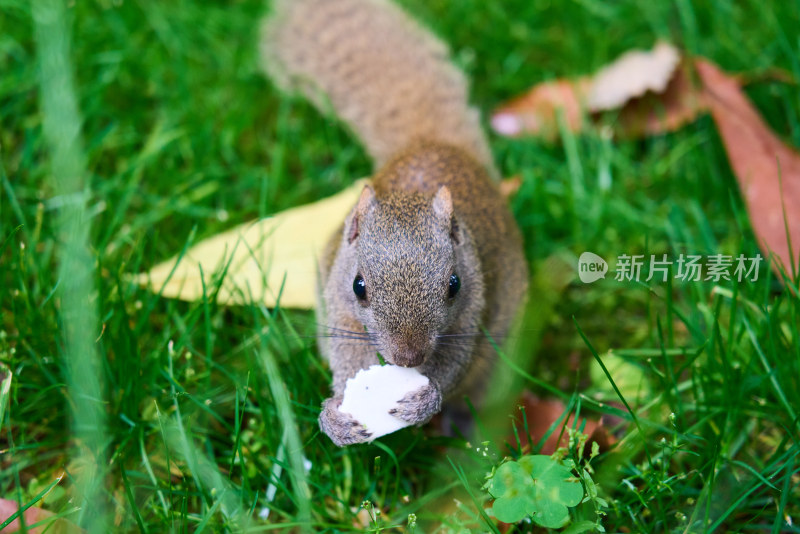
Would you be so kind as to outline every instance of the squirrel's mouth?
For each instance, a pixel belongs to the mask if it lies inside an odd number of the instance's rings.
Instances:
[[[420,366],[424,363],[428,356],[430,351],[427,347],[423,349],[404,346],[399,346],[394,348],[390,353],[390,359],[393,364],[398,366],[411,368]]]
[[[421,353],[404,353],[400,354],[396,354],[394,358],[394,364],[403,367],[407,367],[411,368],[420,366],[425,360],[425,354]]]

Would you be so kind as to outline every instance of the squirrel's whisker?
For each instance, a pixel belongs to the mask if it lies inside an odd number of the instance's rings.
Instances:
[[[365,331],[354,331],[335,327],[321,324],[317,322],[317,326],[328,330],[345,333],[357,335],[361,335],[370,336],[371,334]]]
[[[341,335],[337,334],[329,335],[321,334],[323,335],[303,336],[307,338],[321,339],[320,338],[332,339],[349,340],[372,346],[377,346],[377,341],[370,338],[355,336]]]

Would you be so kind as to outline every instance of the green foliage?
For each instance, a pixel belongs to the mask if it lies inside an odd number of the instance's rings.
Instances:
[[[360,502],[379,503],[381,526],[431,533],[497,532],[493,519],[484,514],[490,495],[476,490],[504,455],[522,456],[519,444],[476,448],[416,428],[366,445],[337,450],[319,431],[316,420],[331,377],[317,350],[313,315],[250,306],[226,309],[214,299],[216,286],[198,303],[171,302],[130,283],[129,274],[142,272],[194,242],[245,221],[331,194],[370,172],[370,163],[345,129],[303,102],[278,93],[259,72],[256,45],[263,0],[67,2],[71,61],[82,131],[86,184],[79,198],[56,195],[44,131],[37,46],[29,1],[0,0],[0,374],[0,498],[35,504],[85,526],[92,516],[115,532],[352,531],[376,526],[359,520]],[[764,269],[758,282],[639,284],[603,280],[589,286],[548,270],[548,258],[560,253],[570,261],[587,249],[609,259],[621,253],[753,253],[758,249],[713,123],[702,118],[676,133],[638,141],[614,140],[595,130],[548,145],[535,139],[491,139],[501,172],[522,177],[522,186],[512,203],[540,287],[559,287],[546,295],[548,309],[522,328],[520,337],[531,344],[531,365],[513,371],[535,394],[561,396],[579,425],[588,415],[608,418],[620,439],[615,447],[592,460],[591,471],[568,449],[562,460],[584,487],[586,501],[570,509],[572,532],[601,522],[608,532],[796,532],[800,508],[798,421],[790,415],[800,406],[800,298]],[[746,91],[771,126],[793,146],[800,146],[798,2],[694,2],[510,0],[506,2],[402,0],[450,44],[473,84],[473,100],[483,112],[538,81],[590,72],[632,46],[649,47],[657,37],[668,39],[756,80]],[[77,208],[88,247],[89,291],[68,306],[99,359],[100,399],[74,392],[66,384],[80,372],[70,365],[61,292],[75,280],[59,274],[58,259],[64,251],[60,215],[65,204]],[[79,440],[70,423],[75,406],[102,408],[106,434],[94,444]],[[97,442],[106,461],[98,465],[99,496],[94,503],[82,500],[77,483]],[[616,356],[608,370],[641,426],[637,429],[604,373],[590,373],[594,360],[575,323],[599,355]],[[624,377],[645,378],[647,387],[626,387]],[[775,66],[793,83],[770,77]],[[620,360],[636,373],[618,371]],[[478,428],[492,423],[479,414]],[[559,421],[550,432],[567,432]],[[533,529],[522,521],[515,532]]]
[[[527,455],[516,461],[508,461],[500,465],[490,477],[486,487],[495,500],[493,507],[495,517],[506,523],[515,523],[529,515],[537,524],[550,528],[558,528],[564,526],[569,520],[568,508],[578,505],[584,497],[584,491],[579,479],[572,475],[570,469],[548,455]]]
[[[593,469],[591,463],[599,454],[599,447],[596,441],[592,442],[591,452],[587,458],[583,455],[588,436],[573,427],[568,427],[569,442],[567,447],[558,449],[552,456],[538,454],[524,455],[515,460],[507,460],[492,470],[484,487],[495,500],[492,509],[494,516],[505,523],[517,523],[526,518],[543,527],[557,529],[563,527],[573,519],[569,528],[564,531],[572,534],[592,530],[605,532],[601,519],[608,507],[606,500],[599,495],[598,487],[592,478]],[[588,502],[594,508],[595,520],[577,519],[569,510]]]

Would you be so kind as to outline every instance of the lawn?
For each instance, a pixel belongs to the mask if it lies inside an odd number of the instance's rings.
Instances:
[[[135,284],[132,276],[233,225],[331,195],[371,172],[371,164],[353,136],[333,117],[323,117],[305,101],[278,93],[257,67],[258,21],[268,8],[261,0],[213,1],[102,0],[77,2],[0,0],[0,380],[0,498],[47,510],[92,532],[310,531],[497,532],[484,482],[506,457],[519,458],[524,425],[512,430],[517,388],[565,403],[549,429],[558,434],[605,414],[618,441],[590,461],[599,495],[570,510],[574,525],[602,525],[607,532],[800,532],[800,306],[797,280],[781,280],[762,263],[758,279],[706,281],[616,280],[612,274],[588,285],[577,279],[578,256],[589,250],[613,264],[620,255],[755,255],[760,252],[713,120],[704,116],[673,133],[637,140],[615,140],[599,128],[553,140],[490,138],[502,175],[522,177],[510,205],[523,232],[532,274],[530,299],[518,331],[503,350],[492,410],[478,413],[478,434],[467,440],[439,436],[430,428],[408,429],[367,444],[338,450],[316,426],[320,403],[328,394],[330,372],[317,353],[313,312],[217,304],[214,286],[197,303],[168,300]],[[748,78],[747,93],[776,134],[800,150],[800,2],[509,0],[503,2],[403,0],[403,6],[451,45],[454,59],[472,82],[473,102],[486,115],[500,103],[538,82],[593,72],[625,51],[663,39]],[[527,520],[506,532],[530,532],[537,528]]]

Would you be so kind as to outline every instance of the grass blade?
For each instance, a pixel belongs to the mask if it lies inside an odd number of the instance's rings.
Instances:
[[[78,523],[90,532],[107,532],[103,510],[105,505],[101,490],[103,476],[105,436],[105,419],[101,367],[94,341],[99,332],[97,312],[93,303],[95,262],[90,250],[87,202],[90,193],[81,139],[81,121],[73,82],[70,55],[70,17],[62,0],[35,0],[32,7],[40,72],[40,94],[44,137],[47,142],[52,183],[60,207],[57,220],[60,236],[58,278],[62,281],[60,295],[64,342],[64,367],[72,409],[73,436],[86,447],[78,453],[87,467],[78,479],[78,493],[84,500]]]
[[[298,518],[301,523],[306,522],[310,523],[311,517],[311,496],[305,470],[304,459],[302,452],[302,443],[298,429],[294,412],[291,406],[289,393],[281,377],[281,373],[274,356],[267,347],[266,339],[264,339],[259,354],[273,399],[280,415],[279,419],[283,425],[289,462],[291,466],[290,474],[298,510]],[[268,315],[265,309],[264,313]]]

